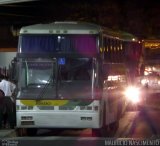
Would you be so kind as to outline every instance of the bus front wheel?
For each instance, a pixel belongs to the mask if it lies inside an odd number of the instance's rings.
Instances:
[[[113,136],[115,134],[119,127],[119,120],[118,120],[114,122],[110,124],[109,123],[110,135]]]
[[[26,134],[29,136],[35,136],[37,133],[37,128],[27,128],[26,130]]]
[[[15,129],[16,133],[16,136],[21,137],[22,136],[26,136],[26,132],[24,128],[17,128]]]
[[[95,129],[97,128],[92,129],[92,136],[95,137],[105,137],[109,136],[109,127],[108,126],[104,126],[100,128]]]

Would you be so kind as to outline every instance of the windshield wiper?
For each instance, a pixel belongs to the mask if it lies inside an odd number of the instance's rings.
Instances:
[[[52,79],[52,77],[53,79],[52,74],[49,79],[48,79],[46,84],[44,86],[39,94],[36,99],[38,99],[36,100],[42,99],[42,98],[45,94],[47,90],[49,85],[50,85]]]

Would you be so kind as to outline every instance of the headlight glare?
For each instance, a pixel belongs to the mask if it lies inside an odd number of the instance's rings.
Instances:
[[[128,87],[125,92],[125,95],[128,100],[134,103],[136,103],[140,101],[140,92],[138,88],[134,87]]]

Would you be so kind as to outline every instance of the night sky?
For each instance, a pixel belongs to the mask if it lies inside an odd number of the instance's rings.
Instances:
[[[39,23],[46,23],[56,21],[65,21],[63,20],[72,21],[84,21],[91,22],[105,26],[113,29],[114,30],[119,30],[126,31],[133,34],[138,36],[141,38],[160,38],[160,0],[102,0],[46,0],[37,1],[20,3],[11,4],[0,6],[0,23],[5,23],[9,24],[11,23],[15,25],[25,25]]]

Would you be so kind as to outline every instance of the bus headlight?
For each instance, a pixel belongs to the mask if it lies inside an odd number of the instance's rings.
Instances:
[[[133,103],[138,103],[140,100],[140,90],[138,88],[134,87],[128,87],[125,91],[125,95],[127,99],[128,100],[132,102]]]
[[[17,111],[22,110],[33,110],[33,106],[20,105],[16,105],[16,109]]]

